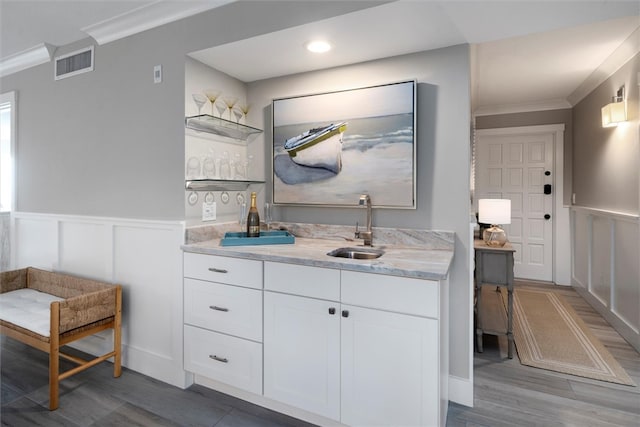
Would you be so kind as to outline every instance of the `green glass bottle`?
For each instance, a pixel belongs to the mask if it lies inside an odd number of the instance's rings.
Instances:
[[[247,237],[260,237],[260,220],[259,215],[256,204],[256,192],[251,192],[251,202],[250,207],[247,218]]]

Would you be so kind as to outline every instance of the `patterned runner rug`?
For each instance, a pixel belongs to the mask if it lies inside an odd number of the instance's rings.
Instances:
[[[514,290],[514,314],[513,325],[516,350],[522,364],[549,370],[615,383],[635,386],[634,382],[601,342],[597,339],[568,303],[560,295],[545,290],[523,289]],[[502,294],[506,306],[507,294],[506,289]]]

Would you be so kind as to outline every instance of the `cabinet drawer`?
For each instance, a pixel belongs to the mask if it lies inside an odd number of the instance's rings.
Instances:
[[[290,264],[269,262],[265,262],[265,270],[264,277],[265,289],[297,295],[335,301],[340,301],[340,271],[331,269]]]
[[[429,280],[347,271],[341,271],[341,303],[349,304],[427,317],[438,318],[439,314],[439,282]]]
[[[262,291],[240,287],[186,278],[184,282],[184,311],[185,323],[220,332],[257,341],[262,341]]]
[[[200,254],[186,252],[184,255],[184,273],[185,277],[217,282],[260,289],[262,288],[262,261],[250,260],[228,257]]]
[[[185,370],[228,384],[232,386],[258,394],[262,394],[262,344],[205,330],[185,324],[185,362]]]

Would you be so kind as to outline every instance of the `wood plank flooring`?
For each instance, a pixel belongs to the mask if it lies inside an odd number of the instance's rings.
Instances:
[[[512,360],[506,359],[507,343],[506,338],[484,335],[484,353],[474,353],[474,381],[475,407],[469,408],[450,402],[447,427],[467,426],[640,426],[640,387],[631,387],[573,376],[521,365],[516,355]],[[517,282],[515,287],[529,287],[550,289],[562,295],[627,372],[636,384],[640,386],[640,356],[573,288],[534,283]]]
[[[226,395],[198,385],[182,390],[125,368],[121,377],[114,380],[111,363],[103,363],[62,381],[60,385],[60,407],[55,411],[48,411],[48,358],[46,354],[3,335],[0,350],[1,390],[2,389],[0,419],[2,426],[22,427],[51,426],[73,427],[78,426],[143,426],[147,427],[168,426],[265,427],[285,427],[312,426],[307,423]],[[61,369],[65,370],[74,365],[61,359]]]
[[[61,408],[52,412],[48,410],[47,355],[3,336],[0,343],[1,401],[0,419],[3,426],[192,426],[245,427],[310,426],[303,422],[197,385],[184,391],[126,369],[120,379],[112,379],[111,364],[102,364],[61,382]],[[484,336],[484,353],[475,353],[475,408],[468,408],[450,402],[447,426],[640,426],[640,387],[631,387],[591,380],[520,365],[516,356],[511,360],[506,358],[506,337]],[[562,294],[638,385],[640,385],[640,355],[625,341],[571,288],[518,283],[517,286],[547,286]],[[71,365],[63,361],[65,369]]]

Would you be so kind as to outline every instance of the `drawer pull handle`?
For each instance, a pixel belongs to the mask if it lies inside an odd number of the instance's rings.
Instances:
[[[209,355],[209,359],[210,358],[217,361],[224,363],[228,363],[228,359],[226,358],[222,358],[215,355]]]
[[[223,312],[228,312],[229,310],[228,308],[215,306],[211,305],[213,306],[209,306],[210,309]]]
[[[217,273],[228,273],[228,270],[224,269],[220,269],[211,267],[212,268],[208,268],[209,271]]]

